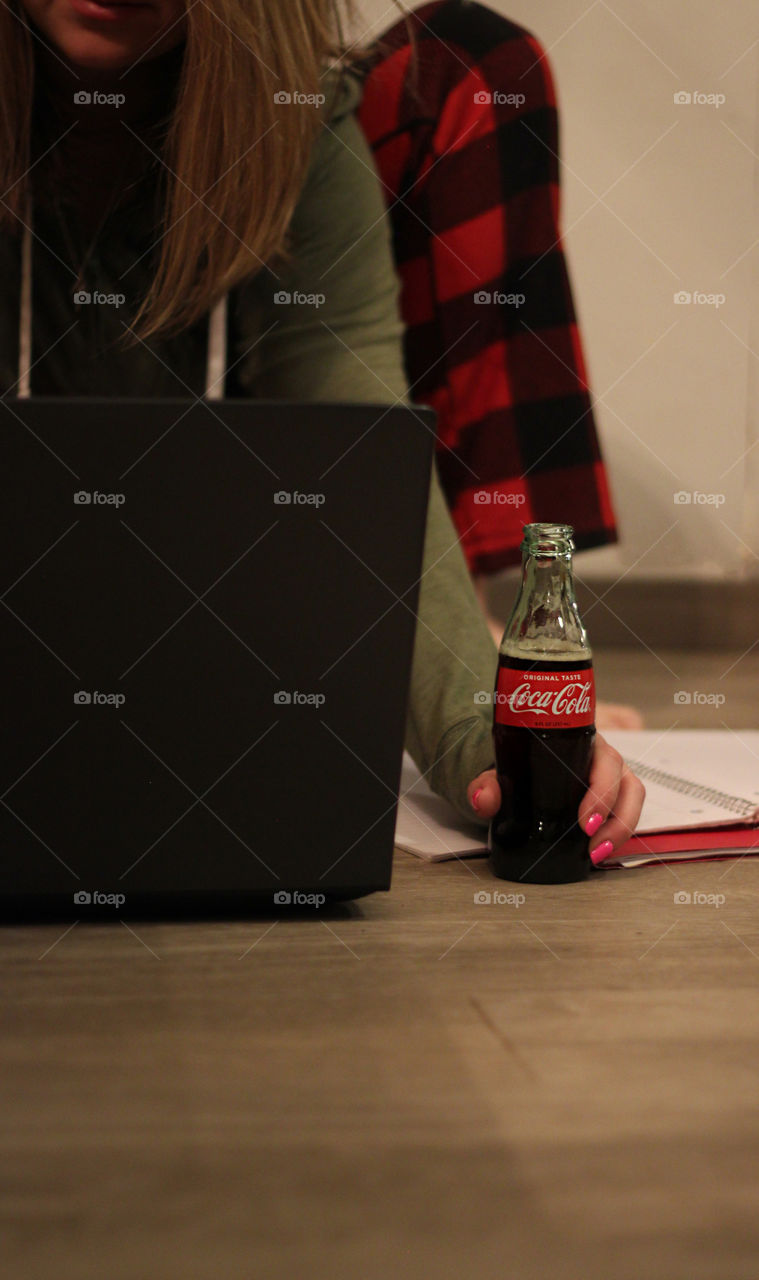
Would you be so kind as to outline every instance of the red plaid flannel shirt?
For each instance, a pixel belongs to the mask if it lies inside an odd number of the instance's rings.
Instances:
[[[472,573],[488,573],[518,562],[523,524],[534,520],[573,524],[578,549],[616,541],[615,521],[592,412],[581,343],[559,231],[558,117],[552,76],[542,45],[528,32],[480,4],[461,0],[433,0],[411,14],[419,67],[415,80],[407,25],[401,19],[370,52],[359,119],[371,146],[390,209],[396,265],[400,276],[406,371],[414,401],[432,405],[438,412],[437,463],[441,482]],[[492,301],[497,293],[513,300]]]

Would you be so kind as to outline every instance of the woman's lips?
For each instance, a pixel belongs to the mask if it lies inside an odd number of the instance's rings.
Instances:
[[[114,3],[102,3],[98,0],[69,0],[70,5],[80,16],[101,21],[126,21],[152,6],[140,0],[118,0]]]

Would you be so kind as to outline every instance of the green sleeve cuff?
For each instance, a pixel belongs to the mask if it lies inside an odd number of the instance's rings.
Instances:
[[[482,827],[487,828],[489,820],[478,815],[472,808],[467,797],[467,789],[470,782],[482,772],[495,766],[490,723],[481,716],[475,715],[452,726],[441,739],[435,762],[427,776],[427,782],[434,792],[444,796],[462,816]]]

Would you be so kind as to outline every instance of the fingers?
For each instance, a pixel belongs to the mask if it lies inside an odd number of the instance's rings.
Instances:
[[[600,861],[627,840],[637,825],[645,795],[643,783],[627,767],[619,752],[612,748],[601,735],[597,735],[588,788],[578,810],[578,822],[591,838],[591,858],[595,852],[594,862]]]
[[[587,791],[580,804],[578,812],[578,821],[583,830],[588,830],[588,821],[595,815],[600,815],[604,822],[611,811],[618,791],[624,765],[623,759],[619,752],[609,745],[600,733],[596,735]],[[588,833],[594,835],[600,824],[596,820]]]
[[[467,794],[470,805],[481,817],[492,818],[499,810],[501,803],[501,794],[495,770],[489,770],[482,773],[470,783],[467,789]]]
[[[608,818],[596,831],[591,841],[590,856],[596,864],[622,845],[632,835],[639,820],[645,794],[644,784],[624,765],[613,807],[613,812]]]

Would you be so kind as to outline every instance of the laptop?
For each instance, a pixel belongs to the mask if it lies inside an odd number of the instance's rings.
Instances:
[[[435,413],[426,407],[270,402],[34,398],[2,401],[0,412],[0,629],[4,723],[0,749],[0,910],[2,916],[89,919],[276,911],[316,912],[327,903],[388,889],[435,429]]]

